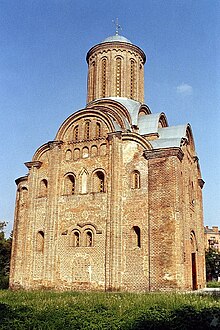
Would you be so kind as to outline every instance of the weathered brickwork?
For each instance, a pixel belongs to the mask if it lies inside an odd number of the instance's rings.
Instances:
[[[142,50],[121,36],[115,36],[92,48],[86,55],[89,67],[88,80],[88,103],[86,107],[67,118],[59,129],[54,141],[50,141],[39,148],[34,155],[32,161],[25,163],[29,171],[27,176],[17,179],[17,191],[10,279],[10,288],[15,289],[22,288],[26,289],[49,288],[61,290],[100,290],[133,291],[184,290],[201,288],[205,286],[204,271],[204,247],[202,205],[202,181],[190,126],[169,127],[164,114],[152,114],[149,108],[143,104],[143,66],[146,58]]]

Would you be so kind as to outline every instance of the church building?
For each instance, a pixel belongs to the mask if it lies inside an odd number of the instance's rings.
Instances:
[[[29,174],[16,179],[17,189],[10,277],[10,289],[96,290],[107,291],[138,291],[193,290],[205,287],[204,233],[202,203],[202,189],[203,185],[190,124],[169,127],[165,113],[153,113],[144,102],[144,66],[147,58],[144,52],[126,38],[117,33],[92,47],[88,52],[86,58],[88,65],[88,87],[86,107],[73,113],[61,125],[54,140],[46,143],[38,148],[31,161],[25,163]]]

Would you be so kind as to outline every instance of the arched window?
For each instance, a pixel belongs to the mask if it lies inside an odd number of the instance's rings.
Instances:
[[[73,174],[70,174],[66,176],[65,179],[65,194],[69,195],[73,195],[75,192],[75,178]]]
[[[96,77],[95,72],[95,63],[94,61],[91,65],[90,70],[90,81],[91,95],[91,99],[89,100],[93,100],[95,97],[95,81],[96,81],[95,77],[96,79],[95,75]]]
[[[104,192],[105,190],[105,176],[103,172],[102,171],[99,171],[95,172],[95,173],[93,177],[93,191],[96,192]]]
[[[82,158],[88,158],[89,156],[89,151],[88,147],[83,147],[82,152]]]
[[[72,159],[72,151],[69,149],[68,149],[65,154],[65,160],[68,161]]]
[[[116,96],[120,97],[121,95],[121,73],[122,69],[121,58],[117,57],[116,60]]]
[[[140,173],[138,171],[134,171],[132,174],[131,183],[131,185],[133,189],[140,189]]]
[[[42,197],[46,197],[47,195],[47,193],[48,183],[46,179],[44,179],[40,181],[40,189],[39,196]]]
[[[101,146],[100,144],[100,154],[101,156],[105,156],[107,152],[107,148],[106,144],[102,144]]]
[[[85,139],[88,140],[90,139],[90,122],[87,121],[85,124]]]
[[[96,145],[93,145],[91,148],[91,157],[94,157],[98,155],[98,149]]]
[[[38,252],[43,252],[44,248],[44,232],[42,231],[38,231],[37,236],[36,244],[36,248]]]
[[[85,243],[86,247],[92,247],[93,245],[93,235],[92,231],[88,230],[84,233],[86,234],[85,239],[86,240]]]
[[[74,160],[78,160],[80,157],[80,149],[76,148],[75,147],[73,154],[73,158]]]
[[[79,126],[77,126],[79,125],[75,126],[73,133],[73,138],[75,142],[78,141],[79,141]]]
[[[19,191],[19,198],[21,203],[26,203],[27,199],[28,189],[26,187],[22,187]]]
[[[137,226],[133,226],[132,230],[133,229],[134,246],[139,247],[140,249],[141,245],[141,237],[140,228]]]
[[[96,124],[96,136],[97,138],[101,137],[101,125],[98,121]]]
[[[107,63],[106,59],[104,59],[102,60],[101,71],[102,69],[101,73],[102,89],[102,96],[103,98],[106,97],[106,61]]]
[[[76,230],[75,229],[72,233],[72,243],[71,245],[75,247],[79,247],[80,245],[80,233]]]
[[[135,94],[135,90],[136,88],[135,89],[136,76],[135,78],[136,74],[136,65],[134,60],[131,60],[130,63],[130,98],[133,99],[135,97],[134,92]]]

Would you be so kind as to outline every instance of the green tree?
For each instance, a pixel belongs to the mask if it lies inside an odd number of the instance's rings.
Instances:
[[[5,237],[5,228],[7,225],[7,223],[3,221],[0,221],[0,288],[3,289],[8,288],[10,265],[11,246],[12,244],[12,235],[8,238]]]
[[[206,261],[206,277],[207,281],[213,280],[213,279],[217,280],[218,276],[220,276],[220,253],[216,250],[212,248],[210,248],[206,251],[205,255]]]

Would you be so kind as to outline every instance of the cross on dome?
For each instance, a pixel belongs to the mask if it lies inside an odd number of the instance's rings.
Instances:
[[[118,22],[118,18],[115,19],[117,20],[112,20],[112,21],[115,25],[115,30],[116,28],[115,33],[116,36],[119,35],[119,30],[121,29],[122,31],[122,28],[120,24]]]

